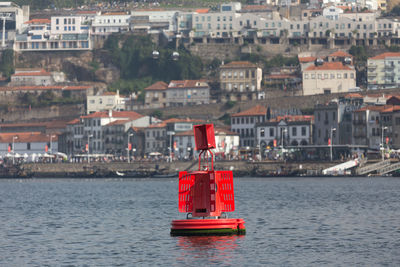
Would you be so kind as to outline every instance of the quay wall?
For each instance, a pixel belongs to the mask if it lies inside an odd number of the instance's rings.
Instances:
[[[129,171],[141,173],[145,177],[155,174],[160,174],[173,173],[186,170],[190,171],[194,171],[198,169],[198,161],[177,161],[172,163],[162,162],[135,162],[131,163],[123,162],[101,163],[100,162],[86,163],[25,163],[21,165],[21,169],[27,176],[38,177],[85,177],[89,174],[104,176],[108,174],[115,174],[115,172],[125,172]],[[215,170],[232,170],[235,176],[262,176],[279,170],[284,171],[291,171],[302,170],[309,171],[313,173],[319,173],[324,169],[339,163],[323,163],[307,162],[285,163],[280,161],[262,162],[230,161],[217,161],[214,165]]]

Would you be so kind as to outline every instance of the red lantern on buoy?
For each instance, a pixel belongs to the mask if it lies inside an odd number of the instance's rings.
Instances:
[[[216,148],[214,132],[214,128],[212,124],[194,126],[194,132],[196,148],[199,152],[199,167],[198,171],[192,172],[183,171],[179,173],[179,211],[183,213],[187,213],[187,219],[183,220],[172,220],[171,235],[216,235],[239,234],[245,234],[244,219],[228,219],[225,212],[233,212],[235,209],[234,197],[233,176],[232,171],[215,171],[213,167],[213,162],[214,156],[211,149]]]

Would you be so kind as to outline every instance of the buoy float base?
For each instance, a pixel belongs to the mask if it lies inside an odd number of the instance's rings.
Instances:
[[[218,235],[245,235],[246,231],[244,224],[246,222],[242,219],[188,219],[184,220],[176,220],[172,221],[171,225],[172,225],[170,234],[173,236],[195,236]]]

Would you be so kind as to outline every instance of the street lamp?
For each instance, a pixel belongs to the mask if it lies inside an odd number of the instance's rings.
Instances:
[[[12,141],[12,145],[13,159],[13,166],[15,163],[15,142],[14,140],[18,139],[18,136],[13,136]]]
[[[91,137],[93,137],[93,136],[92,134],[88,134],[87,139],[87,156],[89,166],[90,164],[90,159],[89,152],[90,148],[89,143]]]
[[[127,135],[127,153],[128,163],[130,163],[130,154],[129,149],[130,149],[129,147],[130,143],[129,141],[131,140],[129,140],[132,135],[133,137],[133,133],[131,133]]]
[[[337,128],[331,127],[330,136],[330,160],[331,162],[333,159],[333,132],[337,130],[335,129]]]
[[[54,136],[54,138],[57,136],[53,135],[49,135],[50,137],[50,147],[49,151],[51,155],[52,153],[52,147],[53,147],[52,143],[52,139]]]
[[[384,126],[382,126],[381,142],[381,147],[382,161],[384,160],[384,130],[388,129],[388,127]]]
[[[172,136],[176,134],[175,133],[174,131],[167,131],[167,135],[171,136],[170,137],[169,153],[169,159],[171,163],[172,161]]]
[[[284,141],[284,136],[286,135],[287,131],[287,129],[282,129],[281,134],[281,144],[282,158],[283,160]]]

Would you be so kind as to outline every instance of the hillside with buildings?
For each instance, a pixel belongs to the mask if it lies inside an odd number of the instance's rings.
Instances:
[[[0,155],[6,158],[24,155],[20,160],[42,160],[44,154],[64,153],[78,161],[87,160],[90,153],[95,157],[117,157],[121,159],[151,157],[169,157],[187,159],[195,156],[192,128],[195,123],[211,122],[217,126],[218,144],[216,151],[220,158],[254,157],[256,153],[264,159],[288,158],[309,159],[327,159],[331,148],[334,159],[340,159],[357,152],[387,155],[400,148],[397,132],[400,77],[400,22],[386,10],[386,3],[382,1],[368,1],[364,3],[312,3],[305,5],[293,2],[289,5],[273,2],[244,5],[238,2],[224,3],[215,8],[187,9],[146,9],[124,5],[87,8],[48,10],[32,15],[29,6],[19,6],[11,2],[0,2],[1,57],[0,68]]]

